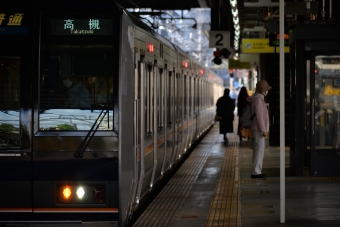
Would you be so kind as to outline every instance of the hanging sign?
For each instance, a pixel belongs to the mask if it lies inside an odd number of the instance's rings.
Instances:
[[[280,52],[279,47],[274,47],[269,45],[269,39],[242,39],[242,49],[241,47],[242,53],[278,53]],[[289,52],[289,47],[285,47],[284,50],[286,53]]]
[[[209,34],[209,48],[230,48],[230,32],[228,31],[210,31]]]
[[[250,62],[242,62],[238,60],[229,59],[228,62],[229,60],[229,69],[249,69],[250,67]]]

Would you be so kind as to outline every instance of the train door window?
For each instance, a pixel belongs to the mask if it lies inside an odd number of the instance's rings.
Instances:
[[[157,78],[157,111],[158,117],[157,115],[158,123],[158,130],[161,131],[163,130],[164,126],[164,118],[163,120],[164,112],[163,114],[164,108],[164,75],[163,77],[164,70],[161,68],[159,68],[159,74]]]
[[[196,94],[197,84],[197,80],[198,79],[194,78],[193,85],[193,113],[195,117],[196,111]]]
[[[145,113],[146,126],[147,126],[145,130],[146,130],[146,139],[150,138],[152,137],[153,129],[153,83],[153,74],[154,76],[153,70],[153,66],[149,64],[146,64],[146,78],[145,105],[146,112]]]
[[[202,88],[202,91],[201,96],[202,94],[201,98],[202,97],[201,99],[202,101],[201,105],[202,109],[205,109],[205,97],[206,99],[205,92],[205,82],[206,81],[202,80],[202,86],[201,84]]]
[[[204,107],[206,110],[207,106],[207,83],[205,80],[204,85]]]
[[[19,134],[20,116],[19,112],[20,108],[20,57],[4,56],[0,56],[0,147],[6,147],[19,146]]]
[[[156,128],[157,126],[157,132],[159,132],[161,128],[160,129],[161,121],[161,116],[160,109],[161,111],[160,105],[161,87],[160,89],[161,84],[160,81],[161,83],[160,75],[161,75],[159,71],[156,69],[158,73],[157,75],[156,73],[155,81],[156,79],[155,83],[156,95],[155,93],[156,103],[156,107],[155,105],[156,111],[156,115],[157,123]]]
[[[188,78],[188,112],[189,118],[192,114],[192,99],[191,101],[192,97],[192,93],[191,95],[192,89],[192,78],[190,75]]]
[[[182,80],[181,74],[178,73],[177,75],[176,82],[177,82],[176,85],[176,91],[177,89],[176,94],[177,98],[176,107],[176,120],[180,120],[182,111],[182,83],[181,78]]]
[[[168,75],[167,90],[167,114],[168,128],[172,128],[173,114],[173,88],[172,75],[172,71],[168,71]]]
[[[187,77],[188,76],[184,75],[184,90],[183,94],[184,98],[183,96],[184,110],[183,108],[184,114],[184,119],[188,118],[187,117],[187,109],[188,111],[187,102],[187,96],[188,98],[187,93],[188,93],[187,82]]]
[[[198,99],[199,93],[198,95],[199,89],[199,80],[197,79],[195,79],[195,86],[194,101],[194,113],[197,114],[198,112]]]

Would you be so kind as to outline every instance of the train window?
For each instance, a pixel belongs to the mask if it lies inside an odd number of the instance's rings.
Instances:
[[[177,81],[176,86],[177,91],[176,93],[177,97],[176,108],[177,111],[176,116],[176,120],[179,122],[181,120],[182,108],[182,78],[180,73],[177,74],[176,83]]]
[[[168,128],[172,128],[173,114],[173,86],[172,71],[169,71],[168,74],[167,92],[167,114]]]
[[[154,78],[154,67],[151,65],[147,64],[146,67],[146,83],[145,90],[146,88],[145,95],[145,110],[146,110],[145,114],[145,118],[146,122],[145,123],[147,127],[145,128],[146,132],[146,139],[148,139],[152,138],[153,130],[153,102],[154,94],[153,96],[154,84],[153,86]]]
[[[163,112],[164,108],[163,105],[164,101],[163,98],[164,94],[164,90],[163,85],[164,87],[163,69],[161,67],[159,70],[159,74],[156,79],[157,83],[156,90],[157,88],[157,96],[156,94],[157,102],[157,108],[158,130],[159,132],[163,130]]]
[[[12,57],[0,56],[0,147],[4,147],[19,146],[19,126],[20,116],[19,112],[20,108],[20,57]]]
[[[187,117],[187,95],[188,91],[187,86],[187,77],[188,76],[184,75],[184,91],[183,95],[185,96],[183,98],[184,102],[183,100],[184,104],[184,119],[188,118]]]
[[[39,103],[40,107],[39,124],[39,130],[90,130],[94,125],[99,124],[98,130],[113,130],[113,46],[97,45],[80,46],[72,45],[51,45],[42,47],[41,57],[40,88]]]
[[[197,103],[198,105],[197,101],[198,91],[198,80],[196,77],[194,80],[194,100],[193,105],[194,105],[193,109],[194,111],[194,115],[196,115],[198,110]]]
[[[189,82],[188,86],[189,84],[189,90],[188,88],[189,92],[189,111],[188,109],[189,116],[192,116],[192,78],[193,77],[189,76]]]
[[[162,74],[160,75],[161,81],[161,121],[161,125],[160,125],[163,130],[165,126],[166,105],[165,107],[165,104],[166,92],[165,83],[166,85],[165,79],[167,75],[167,71],[165,68],[163,71],[162,69]]]

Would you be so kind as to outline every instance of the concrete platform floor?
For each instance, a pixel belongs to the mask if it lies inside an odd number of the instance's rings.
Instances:
[[[247,141],[238,142],[238,136],[234,133],[229,135],[229,145],[225,143],[218,130],[218,122],[196,148],[158,196],[154,200],[143,214],[133,226],[186,227],[233,226],[237,227],[288,226],[340,226],[340,177],[294,177],[289,164],[289,152],[286,148],[285,196],[284,224],[280,220],[280,172],[279,166],[280,160],[279,155],[280,151],[278,147],[268,147],[265,151],[263,167],[263,173],[267,173],[267,179],[250,179],[252,152]]]

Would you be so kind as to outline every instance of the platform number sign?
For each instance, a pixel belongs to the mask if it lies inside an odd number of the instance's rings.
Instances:
[[[209,48],[230,48],[230,32],[228,31],[210,31],[209,34]]]

